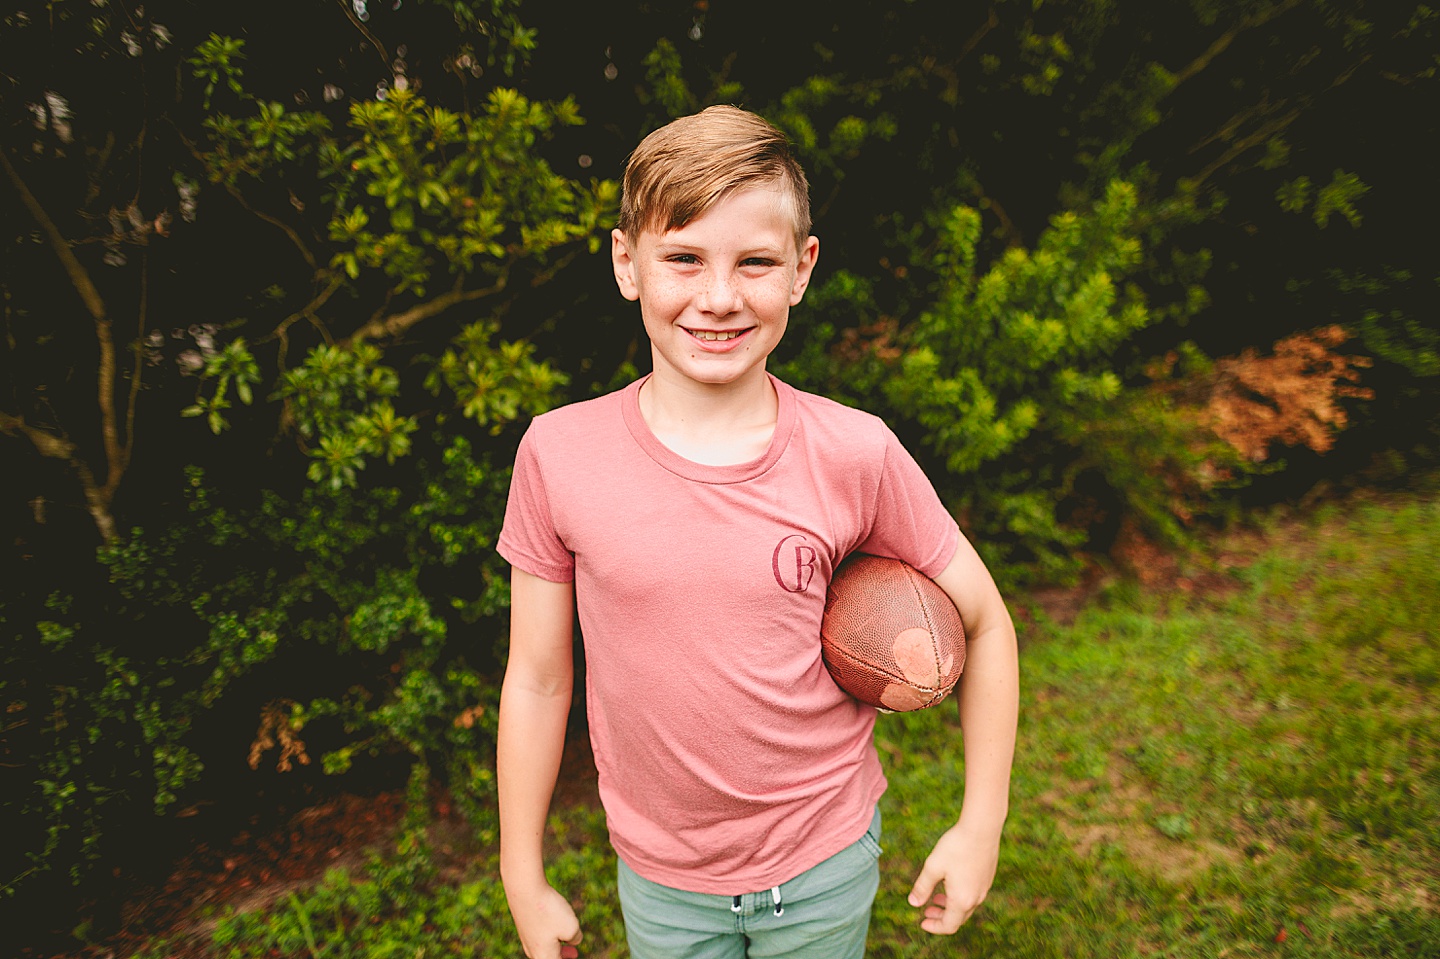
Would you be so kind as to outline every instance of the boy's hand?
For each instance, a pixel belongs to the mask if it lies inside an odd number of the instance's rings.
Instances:
[[[525,955],[531,959],[576,959],[582,936],[577,917],[568,901],[549,884],[544,884],[530,893],[512,894],[510,886],[506,886],[507,898]]]
[[[948,935],[955,933],[985,899],[996,873],[1000,837],[972,827],[963,820],[942,835],[927,859],[908,897],[911,906],[925,908],[921,928],[932,934]],[[936,892],[937,886],[943,883],[944,892]]]

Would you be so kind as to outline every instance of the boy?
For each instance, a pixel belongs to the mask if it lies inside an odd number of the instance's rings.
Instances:
[[[732,107],[714,107],[651,133],[626,164],[619,226],[612,234],[612,263],[621,295],[638,301],[652,348],[653,373],[618,392],[537,417],[519,448],[499,551],[513,566],[511,650],[502,692],[498,748],[502,880],[525,954],[533,959],[576,956],[581,934],[573,909],[543,875],[542,835],[561,757],[572,684],[572,615],[577,608],[587,650],[587,707],[603,805],[619,865],[619,891],[630,950],[635,959],[781,956],[838,959],[861,956],[878,877],[879,797],[885,786],[871,738],[875,712],[837,689],[820,660],[819,625],[830,574],[854,550],[902,558],[940,584],[962,612],[970,642],[959,698],[966,760],[965,792],[959,821],[940,837],[908,896],[928,933],[952,934],[985,897],[995,872],[1015,736],[1017,675],[1015,632],[993,581],[913,460],[878,418],[798,391],[771,377],[764,368],[817,264],[806,181],[782,134],[754,115]]]

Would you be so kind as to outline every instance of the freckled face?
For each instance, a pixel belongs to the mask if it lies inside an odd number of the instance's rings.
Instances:
[[[645,329],[651,341],[656,377],[720,386],[763,380],[766,358],[779,343],[787,325],[789,308],[801,301],[818,255],[818,240],[813,236],[797,251],[792,223],[780,190],[758,187],[737,191],[685,226],[659,234],[643,231],[633,238],[616,229],[612,234],[612,256],[618,287],[627,300],[639,300]]]

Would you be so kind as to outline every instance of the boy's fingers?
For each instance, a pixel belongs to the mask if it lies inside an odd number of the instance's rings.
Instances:
[[[922,929],[933,934],[949,935],[954,933],[970,919],[978,907],[979,903],[969,906],[962,905],[961,900],[947,897],[942,893],[935,896],[931,904],[925,911],[925,917],[921,922]]]
[[[944,909],[935,909],[928,923],[930,932],[948,935],[957,931],[967,917],[959,901],[942,896],[937,896],[935,905]]]
[[[929,901],[941,876],[938,872],[933,872],[927,862],[913,886],[908,898],[909,904],[917,908]]]

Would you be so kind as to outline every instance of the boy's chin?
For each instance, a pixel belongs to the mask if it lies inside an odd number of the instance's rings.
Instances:
[[[683,382],[704,387],[729,387],[766,380],[766,362],[764,358],[756,362],[737,363],[727,357],[717,357],[716,361],[673,364],[656,360],[655,371],[665,380],[679,383]]]

